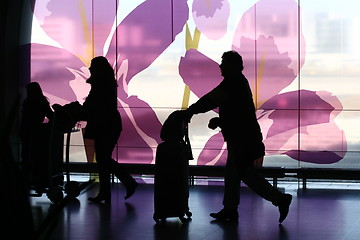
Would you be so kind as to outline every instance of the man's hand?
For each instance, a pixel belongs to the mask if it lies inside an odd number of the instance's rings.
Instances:
[[[215,117],[211,119],[210,118],[208,125],[209,128],[213,130],[214,130],[218,127],[220,126],[220,119],[219,117]]]

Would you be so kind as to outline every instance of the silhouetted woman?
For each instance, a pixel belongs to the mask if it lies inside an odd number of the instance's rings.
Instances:
[[[112,158],[112,153],[122,130],[122,126],[121,117],[117,109],[117,83],[114,77],[114,71],[106,58],[101,56],[92,59],[90,69],[91,76],[87,81],[91,86],[90,92],[83,105],[84,115],[87,124],[84,138],[94,139],[95,145],[96,160],[98,165],[99,172],[100,188],[97,196],[88,198],[90,201],[99,203],[103,201],[107,202],[111,202],[110,175],[112,172],[124,185],[127,191],[126,199],[132,196],[137,186],[137,182],[132,177],[119,163]]]

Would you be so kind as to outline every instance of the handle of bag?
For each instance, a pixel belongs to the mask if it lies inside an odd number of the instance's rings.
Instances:
[[[190,160],[194,160],[192,152],[192,150],[189,138],[188,128],[188,124],[186,122],[185,127],[185,142],[186,150],[188,155],[188,159]]]

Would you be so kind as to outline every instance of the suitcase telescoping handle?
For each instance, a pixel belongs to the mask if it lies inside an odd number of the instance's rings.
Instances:
[[[192,150],[189,138],[188,125],[186,122],[185,127],[185,143],[186,151],[188,156],[188,160],[194,160],[192,152]]]

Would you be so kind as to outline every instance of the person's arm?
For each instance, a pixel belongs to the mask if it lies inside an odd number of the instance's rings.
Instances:
[[[191,114],[205,113],[218,107],[224,103],[227,99],[227,96],[225,92],[220,85],[210,92],[205,95],[202,97],[195,103],[190,106],[188,110]]]
[[[81,111],[82,120],[89,120],[89,118],[93,117],[93,115],[97,112],[96,105],[97,105],[99,100],[102,98],[98,99],[98,95],[95,87],[92,87],[82,106]]]

